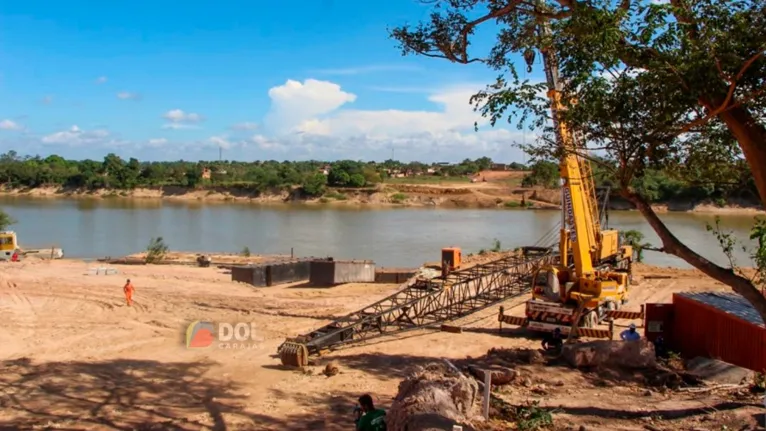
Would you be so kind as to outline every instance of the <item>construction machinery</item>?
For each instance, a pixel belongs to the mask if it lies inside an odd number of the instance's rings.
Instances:
[[[573,327],[593,328],[607,317],[609,311],[619,309],[627,300],[633,250],[630,246],[621,246],[619,231],[601,229],[597,197],[590,163],[580,153],[585,151],[585,147],[567,126],[561,117],[564,107],[561,100],[561,89],[555,55],[551,50],[542,50],[543,57],[556,140],[562,154],[560,161],[560,174],[562,197],[562,218],[559,242],[559,263],[540,267],[532,278],[533,297],[526,304],[526,325],[529,329],[549,332],[558,327],[565,333],[569,333]],[[530,66],[535,55],[524,55]]]
[[[553,262],[556,257],[548,247],[533,252],[516,254],[493,261],[430,278],[422,276],[413,277],[396,293],[364,308],[332,322],[314,331],[286,340],[277,350],[283,365],[298,366],[307,366],[309,356],[379,337],[427,327],[435,327],[439,324],[463,317],[508,299],[522,295],[529,291],[531,274],[540,266]]]
[[[17,240],[17,234],[13,231],[2,231],[0,234],[0,260],[11,260],[14,253],[19,252],[19,246]]]

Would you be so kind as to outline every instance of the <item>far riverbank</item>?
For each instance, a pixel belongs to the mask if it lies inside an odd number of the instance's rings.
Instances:
[[[244,190],[217,188],[191,189],[180,187],[137,188],[132,190],[88,190],[47,187],[16,189],[7,188],[0,190],[0,196],[11,196],[42,198],[101,199],[159,199],[186,202],[216,203],[291,204],[301,204],[317,206],[365,207],[373,208],[427,207],[481,209],[540,209],[556,210],[560,209],[559,193],[555,190],[538,189],[502,188],[486,183],[440,185],[428,184],[387,184],[365,189],[330,189],[321,197],[306,197],[296,192],[260,193]],[[680,201],[680,202],[652,204],[655,211],[662,213],[671,212],[730,215],[753,215],[766,214],[763,209],[751,202],[730,202],[725,205],[719,205],[708,202],[699,203]],[[629,203],[613,199],[608,207],[613,210],[634,210]]]

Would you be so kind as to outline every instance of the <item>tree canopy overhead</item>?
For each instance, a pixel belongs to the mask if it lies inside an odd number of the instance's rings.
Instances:
[[[663,3],[645,0],[589,0],[424,0],[435,7],[429,19],[414,26],[405,25],[390,31],[403,53],[441,58],[463,64],[480,62],[499,72],[498,80],[471,100],[494,124],[504,117],[510,122],[532,116],[534,126],[543,127],[549,119],[549,103],[544,93],[545,83],[521,79],[517,70],[520,57],[533,63],[537,49],[556,55],[565,101],[577,100],[566,119],[590,140],[602,144],[632,136],[641,138],[641,144],[612,146],[610,154],[622,162],[629,175],[649,162],[672,161],[678,163],[691,156],[700,157],[700,151],[689,145],[690,134],[707,133],[730,154],[737,143],[751,166],[762,200],[766,201],[766,131],[764,126],[766,102],[766,4],[765,0],[673,0]],[[480,27],[493,25],[497,31],[493,46],[484,53],[472,49],[473,38]],[[543,22],[550,28],[546,35],[540,30]]]
[[[565,110],[559,115],[594,149],[602,150],[609,162],[604,164],[621,193],[641,211],[661,239],[664,251],[677,255],[715,279],[722,281],[752,302],[766,321],[766,298],[757,291],[756,281],[710,262],[680,242],[649,207],[647,196],[635,187],[636,181],[657,170],[673,172],[680,176],[723,180],[725,166],[748,167],[762,203],[766,205],[766,0],[582,0],[430,0],[434,8],[429,18],[414,26],[406,25],[390,31],[403,53],[441,58],[458,63],[482,63],[499,72],[497,80],[470,100],[493,125],[502,118],[520,125],[531,117],[533,127],[546,129],[542,140],[530,150],[537,157],[560,157],[563,151],[550,136],[550,104],[545,95],[546,84],[519,78],[518,67],[534,67],[538,51],[555,56]],[[492,47],[483,52],[475,51],[477,31],[482,28],[496,31]]]

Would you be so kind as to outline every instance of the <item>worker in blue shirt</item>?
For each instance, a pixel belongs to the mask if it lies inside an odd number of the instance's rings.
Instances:
[[[640,335],[636,330],[636,325],[632,323],[631,323],[628,329],[624,331],[620,334],[620,338],[624,341],[636,341],[640,340],[641,336]]]

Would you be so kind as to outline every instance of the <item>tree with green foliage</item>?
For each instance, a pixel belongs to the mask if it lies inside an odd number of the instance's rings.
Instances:
[[[360,173],[356,173],[352,175],[350,175],[348,184],[350,187],[354,187],[358,188],[360,187],[364,187],[366,183],[366,180],[364,176]]]
[[[651,248],[650,244],[643,242],[644,236],[640,231],[634,230],[629,230],[625,231],[620,231],[621,242],[632,247],[634,252],[635,256],[637,262],[643,262],[643,253],[644,249],[649,249]]]
[[[17,223],[17,220],[16,220],[3,210],[0,210],[0,231],[6,231],[12,225]]]
[[[381,163],[352,161],[348,160],[329,163],[314,161],[279,162],[271,161],[238,162],[234,161],[203,161],[143,162],[133,158],[126,161],[111,153],[100,162],[93,160],[73,161],[54,155],[44,157],[19,156],[15,151],[0,155],[0,183],[10,188],[30,188],[48,186],[95,190],[101,189],[128,190],[140,187],[171,187],[196,188],[204,187],[235,190],[253,193],[276,193],[306,186],[307,196],[320,196],[327,187],[364,187],[383,181],[389,170],[427,176],[464,177],[475,174],[493,164],[490,158],[469,159],[447,166],[417,162],[404,163],[390,160]],[[746,165],[741,159],[729,165],[720,164],[715,171],[722,184],[714,185],[702,184],[693,180],[677,179],[669,171],[661,169],[647,169],[643,177],[636,180],[635,187],[652,202],[674,199],[710,199],[719,203],[735,196],[758,195]],[[533,163],[531,175],[523,181],[526,186],[556,186],[555,166],[551,163]],[[598,185],[607,184],[616,189],[615,183],[605,167],[593,166]],[[331,181],[321,173],[325,165],[330,165]],[[511,163],[511,169],[526,169],[524,165]],[[203,178],[202,172],[210,170],[210,179]],[[601,163],[613,163],[605,159]],[[696,179],[704,174],[696,173]]]
[[[544,160],[538,160],[530,166],[530,173],[525,176],[522,181],[522,186],[527,187],[540,186],[548,188],[554,188],[559,186],[559,179],[560,177],[558,164]]]
[[[606,153],[611,175],[621,195],[640,211],[661,239],[663,251],[678,256],[748,299],[766,321],[766,299],[752,281],[704,258],[677,239],[653,211],[647,198],[634,186],[651,170],[670,172],[682,178],[711,176],[710,184],[719,178],[719,166],[737,166],[736,161],[744,157],[762,204],[766,205],[766,42],[766,3],[762,0],[670,0],[665,3],[642,0],[604,1],[539,0],[535,1],[437,0],[429,19],[415,26],[401,26],[390,32],[404,53],[441,58],[457,63],[482,63],[500,72],[498,80],[470,100],[494,124],[502,118],[546,130],[544,136],[535,148],[528,148],[536,157],[559,158],[564,154],[549,125],[550,101],[544,96],[547,84],[520,78],[515,64],[522,56],[530,73],[538,49],[551,58],[559,74],[563,107],[559,119],[581,133],[584,141]],[[495,43],[485,54],[471,53],[473,47],[487,45],[471,43],[480,26],[497,25]],[[583,148],[576,150],[581,157],[589,157]]]
[[[307,176],[304,180],[302,187],[303,192],[308,196],[315,197],[321,196],[326,190],[327,178],[324,174],[320,173],[314,173],[314,174]]]
[[[168,245],[164,241],[162,237],[157,237],[151,239],[146,251],[147,251],[145,261],[148,264],[154,264],[159,263],[163,261],[169,249]]]

